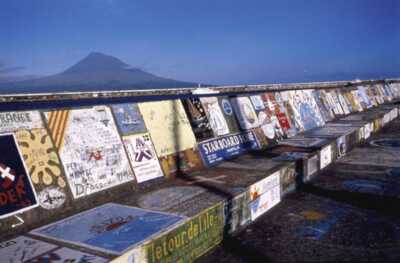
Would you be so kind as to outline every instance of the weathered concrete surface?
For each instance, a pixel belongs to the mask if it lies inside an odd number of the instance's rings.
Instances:
[[[236,235],[225,240],[216,250],[196,262],[312,262],[316,261],[331,262],[358,261],[387,262],[400,262],[400,179],[400,169],[399,165],[400,157],[400,120],[395,120],[392,124],[382,129],[381,133],[375,134],[364,143],[356,148],[327,169],[319,173],[317,177],[302,186],[297,192],[290,195],[256,222]],[[352,155],[359,155],[359,151],[363,152],[364,163],[360,163],[361,157],[356,159]],[[380,155],[390,155],[392,159],[379,160]]]

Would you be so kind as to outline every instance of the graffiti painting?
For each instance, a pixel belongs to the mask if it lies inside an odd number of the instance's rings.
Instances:
[[[190,98],[182,100],[183,105],[185,109],[191,125],[196,138],[201,141],[213,137],[213,131],[209,122],[206,112],[198,98]]]
[[[265,136],[268,140],[269,144],[276,144],[278,140],[281,140],[285,135],[285,133],[281,126],[279,121],[276,115],[276,111],[278,106],[272,93],[266,93],[261,95],[261,97],[265,106],[265,110],[257,111],[256,112],[260,126]]]
[[[231,102],[236,116],[240,125],[240,126],[243,130],[247,130],[258,127],[259,125],[258,118],[251,102],[249,98],[244,96],[240,97],[235,97],[231,99]]]
[[[11,132],[21,129],[28,129],[42,128],[43,124],[42,119],[38,111],[19,111],[14,112],[0,112],[0,133]]]
[[[111,105],[112,110],[115,116],[116,122],[122,136],[126,135],[139,133],[143,133],[147,131],[142,117],[138,107],[136,103],[128,103],[124,104],[115,104]]]
[[[221,137],[212,139],[199,143],[199,150],[204,163],[207,166],[212,166],[217,164],[225,160],[230,159],[241,154],[250,150],[255,150],[260,148],[259,144],[255,136],[251,131],[241,133],[231,134]]]
[[[81,246],[118,255],[139,243],[148,239],[161,231],[164,231],[184,219],[184,217],[170,214],[141,209],[112,203],[108,203],[99,207],[86,211],[65,219],[43,227],[31,231],[32,234]]]
[[[215,97],[201,97],[200,100],[206,112],[206,114],[210,123],[210,124],[215,136],[221,136],[229,133],[229,128],[218,102],[218,99]]]
[[[0,158],[0,219],[11,216],[15,214],[23,212],[38,206],[38,203],[36,193],[33,187],[22,157],[17,145],[15,137],[13,134],[4,134],[0,136],[0,147],[1,151]]]
[[[284,107],[292,130],[292,134],[293,136],[302,131],[304,131],[304,129],[301,123],[301,120],[297,118],[298,116],[296,112],[297,112],[297,110],[293,108],[290,97],[292,97],[291,96],[288,90],[284,92],[280,92],[280,94],[282,101]]]
[[[251,200],[250,204],[251,214],[251,219],[254,220],[263,214],[274,206],[279,203],[281,199],[280,173],[279,171],[272,174],[258,183],[254,184],[250,188],[250,196]]]
[[[337,90],[335,91],[340,104],[342,108],[345,115],[351,114],[349,113],[351,112],[346,102],[344,97],[340,91],[341,90]]]
[[[362,101],[363,102],[361,103],[365,105],[365,109],[369,109],[369,108],[373,107],[373,105],[370,99],[367,94],[366,88],[363,86],[358,86],[358,93],[359,99],[360,97]]]
[[[322,92],[318,90],[313,90],[312,95],[313,95],[318,107],[325,122],[327,122],[333,120],[334,116],[332,115],[331,114],[330,110],[327,106],[323,98]]]
[[[121,140],[117,131],[110,108],[104,106],[98,106],[90,108],[60,111],[53,111],[45,113],[48,122],[48,126],[54,140],[64,167],[69,185],[74,198],[78,198],[116,186],[133,180],[133,175]]]
[[[290,111],[291,117],[292,119],[299,131],[304,131],[305,127],[301,116],[300,109],[301,99],[300,94],[295,92],[296,91],[290,91],[286,92],[282,92],[282,94],[287,94],[288,98],[288,103]]]
[[[228,126],[230,134],[231,133],[235,133],[240,131],[237,120],[235,116],[234,111],[229,98],[226,96],[218,96],[218,102],[219,104]]]
[[[45,253],[30,260],[26,261],[26,263],[31,263],[58,262],[71,263],[75,262],[80,263],[105,263],[110,261],[106,259],[92,254],[91,254],[68,248],[62,247],[64,248],[59,248],[48,251]]]
[[[57,245],[23,236],[19,236],[19,237],[6,241],[0,243],[1,262],[8,263],[15,263],[19,262],[24,263],[35,263],[65,262],[73,263],[71,262],[90,263],[104,263],[109,261],[104,258],[72,249],[61,247]]]
[[[16,238],[2,242],[0,242],[0,248],[1,262],[7,263],[26,262],[39,256],[47,252],[59,247],[56,245],[23,236],[18,236]]]
[[[170,178],[175,176],[181,173],[190,173],[201,169],[204,167],[200,155],[198,151],[192,148],[184,151],[173,154],[161,157],[159,159],[162,169],[166,177]]]
[[[253,105],[255,110],[258,111],[264,110],[265,108],[264,102],[260,95],[251,95],[253,96],[249,96],[251,101]]]
[[[139,183],[153,179],[158,178],[164,176],[160,166],[154,147],[149,134],[144,132],[143,134],[139,134],[127,136],[123,137],[123,141],[127,151],[129,159],[131,163],[137,182]]]
[[[181,101],[177,100],[165,100],[163,101],[149,102],[139,103],[139,109],[143,116],[144,121],[154,144],[158,157],[162,157],[189,149],[194,147],[196,143],[196,140]]]
[[[296,134],[296,130],[292,123],[291,122],[287,112],[286,109],[283,99],[280,92],[275,92],[277,93],[269,93],[272,95],[269,95],[270,99],[274,98],[276,103],[275,110],[275,114],[279,122],[281,128],[284,132],[287,137],[291,137],[295,135]]]
[[[320,169],[323,169],[331,163],[332,163],[332,146],[330,145],[325,147],[320,151]]]
[[[68,192],[66,180],[61,163],[57,154],[56,150],[46,129],[40,128],[41,129],[23,130],[17,130],[16,135],[19,147],[29,172],[30,178],[36,189],[40,206],[46,209],[53,209],[61,207],[66,201]]]

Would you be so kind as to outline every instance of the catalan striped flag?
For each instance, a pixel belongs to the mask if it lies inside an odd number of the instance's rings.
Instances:
[[[48,127],[55,144],[56,148],[60,151],[63,145],[64,137],[67,125],[68,124],[69,110],[61,110],[57,111],[52,111],[48,113],[47,117],[48,123]]]

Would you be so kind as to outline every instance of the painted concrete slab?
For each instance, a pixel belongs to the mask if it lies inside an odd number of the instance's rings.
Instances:
[[[77,245],[90,248],[112,254],[120,254],[139,243],[145,241],[161,231],[165,231],[170,227],[182,220],[185,217],[170,214],[141,209],[112,203],[109,203],[104,205],[78,214],[60,221],[42,227],[31,231],[32,234],[58,241]]]

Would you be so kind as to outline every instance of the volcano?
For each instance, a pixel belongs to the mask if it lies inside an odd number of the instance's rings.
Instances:
[[[195,83],[182,81],[161,77],[155,75],[129,65],[117,58],[97,52],[93,52],[68,69],[61,73],[49,76],[16,82],[0,83],[0,93],[28,93],[45,92],[90,91],[113,90],[156,89],[171,88],[194,87],[198,85]]]

